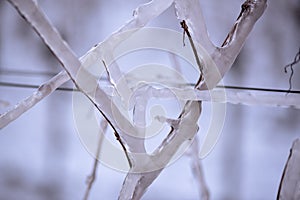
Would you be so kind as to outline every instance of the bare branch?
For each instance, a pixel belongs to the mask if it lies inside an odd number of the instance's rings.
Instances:
[[[191,45],[196,61],[197,64],[200,71],[200,75],[197,82],[196,81],[195,88],[198,88],[200,85],[201,81],[203,81],[203,65],[202,65],[200,60],[194,43],[190,33],[189,32],[188,27],[184,19],[182,22],[180,22],[181,25],[184,30],[184,33],[186,33],[189,39],[189,41]]]
[[[176,12],[178,19],[183,20],[185,20],[191,29],[191,30],[194,35],[195,40],[210,54],[214,52],[216,47],[213,44],[210,39],[208,34],[206,25],[202,12],[201,6],[199,0],[189,0],[185,1],[179,0],[175,0],[174,2],[175,4]]]
[[[283,172],[277,196],[277,200],[300,199],[300,189],[299,191],[300,183],[300,164],[299,166],[300,160],[300,139],[296,139],[293,143],[290,153]]]
[[[199,158],[199,142],[197,137],[196,136],[190,149],[190,155],[192,162],[191,166],[193,174],[194,176],[195,174],[196,181],[198,184],[199,195],[201,200],[208,200],[210,196],[209,194],[209,190],[204,176],[202,164]]]
[[[288,94],[291,90],[292,88],[292,79],[294,72],[293,66],[300,62],[300,47],[299,50],[294,58],[294,61],[284,67],[284,72],[287,73],[287,68],[290,68],[291,69],[291,73],[289,77],[289,85]]]
[[[94,162],[91,174],[87,177],[87,182],[86,180],[87,186],[84,197],[83,199],[86,200],[88,199],[92,186],[96,178],[97,169],[98,165],[98,159],[101,151],[101,147],[103,142],[103,138],[105,133],[107,129],[107,121],[103,120],[102,120],[100,124],[101,128],[100,130],[99,128],[99,138],[97,146],[96,154],[94,160]]]

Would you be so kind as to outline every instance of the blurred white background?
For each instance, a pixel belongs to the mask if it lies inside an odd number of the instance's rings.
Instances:
[[[0,199],[10,200],[19,199],[82,199],[86,187],[85,182],[87,176],[91,171],[93,159],[81,143],[74,124],[72,109],[72,92],[64,91],[57,91],[0,131]],[[282,172],[293,140],[300,136],[300,111],[292,108],[234,105],[228,104],[225,122],[221,137],[213,151],[203,161],[204,174],[213,199],[275,199]],[[229,85],[264,88],[288,89],[288,75],[284,73],[283,67],[293,59],[300,46],[300,0],[273,0],[268,2],[268,7],[265,13],[255,26],[232,69],[225,77],[225,84]],[[62,69],[59,64],[35,33],[7,1],[0,1],[0,112],[4,112],[21,100],[34,92],[35,88],[9,87],[1,83],[10,83],[40,85]],[[65,0],[55,1],[39,0],[39,4],[77,55],[81,56],[93,46],[106,38],[132,17],[133,10],[140,4],[148,1],[136,0],[127,1],[115,0],[106,1],[88,0]],[[190,168],[190,158],[185,156],[164,170],[151,186],[143,199],[199,199],[197,185]],[[215,44],[221,44],[232,26],[240,11],[242,0],[210,1],[200,0],[210,35]],[[92,189],[90,199],[117,199],[125,174],[100,164],[96,181]],[[147,26],[168,28],[182,32],[173,7],[166,11]],[[300,64],[294,67],[293,89],[300,90]],[[70,82],[65,87],[73,87]],[[205,128],[205,123],[199,125]]]

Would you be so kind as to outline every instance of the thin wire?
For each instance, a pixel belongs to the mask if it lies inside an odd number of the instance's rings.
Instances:
[[[272,92],[287,93],[287,92],[296,94],[300,94],[300,90],[291,90],[291,91],[283,89],[278,89],[264,88],[248,87],[232,86],[223,86],[219,85],[215,87],[220,88],[228,89],[241,90],[248,90],[257,91]]]
[[[39,88],[39,85],[27,84],[16,83],[4,82],[0,82],[0,87],[7,87],[22,88]],[[76,91],[78,92],[79,90],[75,88],[64,87],[60,87],[55,90],[66,91]]]
[[[38,76],[36,75],[41,76],[51,76],[49,77],[55,76],[55,75],[60,72],[41,71],[36,71],[22,70],[18,70],[4,69],[0,69],[0,75],[4,75],[9,76],[7,75],[14,76]]]
[[[219,85],[215,87],[218,88],[220,88],[236,90],[244,90],[257,91],[272,92],[285,93],[290,92],[288,93],[300,94],[300,90],[290,90],[292,91],[281,89],[263,88],[250,87],[232,86],[224,85],[226,86]],[[38,88],[39,86],[40,85],[26,84],[16,83],[4,82],[0,82],[0,87],[6,87],[25,88]],[[70,92],[75,91],[79,91],[75,88],[64,87],[60,87],[55,90],[57,90]]]
[[[38,78],[39,76],[43,76],[52,77],[58,74],[59,72],[42,71],[38,71],[22,70],[12,70],[0,69],[0,76],[14,76],[29,77],[33,77]],[[107,79],[104,77],[100,77],[99,81],[104,81]]]

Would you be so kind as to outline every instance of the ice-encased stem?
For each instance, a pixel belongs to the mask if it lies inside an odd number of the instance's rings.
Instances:
[[[69,77],[65,71],[62,71],[48,81],[44,83],[30,96],[20,102],[11,109],[4,113],[0,115],[0,129],[1,129],[6,126],[11,122],[18,118],[20,116],[39,102],[43,99],[49,95],[65,82],[69,80]]]
[[[299,138],[294,141],[287,161],[283,172],[277,196],[277,200],[285,200],[294,199],[292,200],[300,199],[300,147],[300,140]]]
[[[178,127],[172,127],[167,137],[163,141],[161,145],[150,155],[150,159],[147,159],[145,162],[139,163],[139,171],[137,174],[134,168],[128,173],[123,183],[122,189],[119,196],[119,200],[125,200],[129,199],[136,200],[140,199],[147,189],[158,176],[167,165],[183,143],[192,141],[198,131],[198,127],[197,122],[201,113],[201,102],[197,101],[187,101],[181,113],[178,118],[179,123]],[[148,166],[156,166],[157,170],[152,168]]]
[[[216,46],[210,41],[205,22],[202,14],[201,7],[198,0],[175,0],[175,5],[177,16],[181,20],[185,20],[188,24],[191,29],[192,35],[199,45],[203,47],[207,52],[215,63],[221,76],[205,76],[205,78],[209,78],[210,85],[209,88],[214,88],[224,76],[227,71],[229,70],[244,44],[248,35],[257,21],[262,15],[265,9],[267,4],[267,0],[247,0],[242,4],[241,11],[238,17],[231,30],[227,36],[223,44],[219,47]],[[207,86],[204,84],[199,88],[202,90],[206,90]]]
[[[199,151],[199,142],[197,137],[196,136],[190,148],[191,166],[192,172],[198,185],[199,196],[201,200],[209,200],[210,196],[209,190],[204,176],[203,167],[201,161],[199,157],[200,152]]]

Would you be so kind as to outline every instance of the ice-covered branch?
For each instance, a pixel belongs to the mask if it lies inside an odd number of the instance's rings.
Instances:
[[[78,70],[81,64],[73,52],[57,31],[50,23],[46,16],[41,11],[37,5],[37,3],[32,0],[8,0],[18,11],[21,16],[29,23],[50,50],[54,53],[58,60],[64,67],[71,78],[75,79]]]
[[[149,99],[147,94],[140,94],[136,96],[135,95],[135,100],[133,110],[133,122],[136,128],[139,135],[137,136],[141,139],[137,140],[138,144],[137,143],[140,152],[145,152],[146,154],[145,144],[144,137],[145,139],[146,131],[146,112],[147,106]]]
[[[216,64],[221,75],[219,76],[209,72],[209,66],[207,70],[208,72],[204,72],[205,81],[210,81],[209,88],[214,88],[231,66],[243,45],[246,38],[256,21],[262,14],[266,5],[266,0],[249,1],[248,0],[243,4],[241,13],[234,27],[227,38],[223,48],[217,48],[213,46],[208,36],[205,23],[203,19],[198,0],[175,1],[175,6],[177,10],[177,15],[179,19],[187,21],[190,25],[198,43],[204,47],[212,59]],[[128,173],[125,180],[120,194],[119,199],[140,199],[149,185],[153,182],[176,152],[176,151],[186,139],[192,140],[197,132],[198,128],[197,123],[201,110],[197,109],[197,107],[201,108],[201,103],[196,100],[188,100],[184,108],[177,120],[177,126],[171,126],[171,130],[167,137],[151,156],[149,161],[146,161],[138,167],[153,166],[153,164],[159,166],[158,170],[149,172],[147,168],[145,168],[143,173],[134,174],[134,171]],[[207,86],[203,84],[202,89],[207,89]],[[207,74],[212,74],[211,76],[207,76]],[[185,119],[189,119],[188,123]]]
[[[183,20],[185,20],[193,33],[196,40],[209,54],[213,53],[215,51],[215,47],[211,41],[208,34],[206,24],[203,16],[202,11],[199,0],[174,0],[175,4],[176,12],[178,19]]]
[[[189,154],[188,154],[191,158],[192,163],[191,165],[192,171],[198,185],[199,195],[201,200],[208,200],[210,195],[209,194],[209,190],[205,180],[203,169],[201,161],[199,157],[200,152],[199,151],[199,142],[197,137],[195,137],[195,138],[192,145],[191,145]]]
[[[160,14],[172,4],[173,0],[162,1],[154,0],[146,4],[141,5],[135,10],[135,14],[133,18],[117,31],[104,41],[110,41],[105,43],[108,45],[101,45],[103,48],[99,49],[101,48],[94,47],[82,57],[86,63],[92,62],[94,57],[96,59],[106,57],[102,55],[106,52],[109,55],[109,49],[113,49],[117,45],[123,41],[116,38],[112,40],[114,35],[124,32],[131,29],[136,29],[141,28],[147,24],[152,19]],[[43,99],[54,91],[61,85],[71,78],[63,71],[55,77],[40,86],[42,88],[47,88],[50,86],[51,90],[45,92],[44,89],[40,89],[34,93],[29,97],[23,100],[11,110],[7,112],[2,114],[0,118],[0,128],[4,127],[28,110],[37,103]],[[27,3],[27,1],[21,1],[7,0],[10,2],[19,10],[20,3],[27,10],[29,9],[30,13],[37,9],[36,5],[32,6],[32,2]],[[116,65],[112,64],[113,74],[117,80],[120,75],[120,71]],[[127,91],[127,89],[120,88],[121,91]],[[126,85],[118,83],[121,87]],[[104,48],[108,49],[106,49],[104,52]]]
[[[244,44],[248,35],[249,35],[257,20],[261,17],[265,10],[267,5],[267,0],[246,0],[241,7],[241,11],[236,21],[221,47],[220,52],[220,56],[217,56],[215,61],[219,67],[221,73],[223,78],[225,73],[229,70]],[[223,67],[222,65],[223,62]]]
[[[224,77],[225,73],[229,70],[244,44],[248,36],[257,20],[261,17],[266,7],[267,0],[247,0],[243,3],[241,11],[232,29],[229,33],[221,47],[217,47],[213,45],[209,38],[199,2],[198,0],[187,0],[183,1],[179,0],[175,0],[175,7],[177,11],[177,15],[180,20],[186,20],[193,33],[193,36],[198,43],[200,45],[205,48],[208,53],[216,65],[220,74],[221,75],[215,75],[217,74],[211,70],[215,69],[208,67],[204,73],[205,79],[209,79],[209,86],[203,83],[200,89],[204,90],[208,87],[211,89],[218,84],[219,81]]]
[[[162,13],[168,8],[169,8],[174,1],[175,0],[163,0],[165,1],[157,0],[151,0],[151,1],[145,4],[141,5],[135,9],[134,14],[134,18],[126,23],[123,27],[121,27],[117,33],[132,29],[136,29],[144,27],[149,21],[158,16]]]
[[[300,139],[296,139],[293,143],[290,153],[283,172],[281,180],[277,197],[277,200],[281,200],[294,199],[292,200],[300,199],[300,189],[299,191],[300,183]]]
[[[124,130],[125,130],[129,133],[134,134],[135,130],[131,123],[121,114],[117,107],[100,87],[98,87],[97,80],[96,78],[84,69],[80,68],[81,64],[69,47],[62,39],[58,33],[33,1],[29,0],[19,1],[21,0],[11,0],[10,2],[14,5],[19,12],[29,23],[35,30],[45,43],[58,59],[78,89],[85,94],[88,98],[96,107],[103,116],[109,123],[114,130],[116,136]],[[123,138],[132,150],[135,150],[135,141],[129,136],[125,134],[122,134]],[[89,52],[83,59],[83,65],[90,62],[90,58],[94,56],[93,52]],[[125,149],[121,138],[117,137],[123,148]],[[117,123],[117,119],[120,123]]]
[[[127,22],[119,29],[115,32],[110,35],[106,40],[100,43],[93,48],[87,53],[92,55],[86,58],[91,62],[95,60],[100,58],[107,62],[108,68],[111,73],[110,74],[112,80],[118,93],[124,101],[127,101],[130,96],[131,92],[126,81],[122,76],[121,70],[119,68],[117,64],[114,60],[112,53],[115,47],[125,40],[125,39],[130,37],[135,32],[142,28],[150,21],[154,18],[158,16],[168,8],[172,4],[174,0],[163,0],[165,1],[157,0],[153,0],[145,4],[140,5],[134,10],[134,14],[132,19]],[[122,37],[119,37],[121,33],[127,33],[122,35]]]
[[[226,72],[230,69],[232,65],[239,53],[245,42],[247,37],[251,31],[257,20],[261,17],[265,10],[267,5],[267,0],[246,0],[241,7],[241,11],[236,21],[221,47],[222,48],[217,48],[215,52],[211,56],[218,68],[222,79]],[[217,79],[215,81],[215,85],[221,80]],[[205,86],[202,88],[205,89]]]
[[[209,94],[194,95],[194,91],[192,91],[193,95],[184,91],[179,91],[179,95],[185,96],[187,101],[181,113],[177,119],[166,121],[170,123],[171,129],[168,135],[153,153],[140,156],[135,154],[141,152],[146,153],[143,144],[136,138],[129,135],[135,136],[139,135],[139,131],[127,118],[123,116],[119,108],[109,96],[98,86],[97,79],[87,69],[99,60],[104,60],[110,66],[106,69],[110,74],[111,81],[118,93],[123,98],[127,99],[131,91],[125,79],[119,79],[123,75],[117,64],[113,62],[114,58],[112,52],[115,47],[135,32],[130,32],[124,37],[118,37],[118,34],[134,28],[140,29],[153,18],[159,15],[164,11],[172,4],[174,0],[153,0],[146,4],[140,6],[135,10],[133,19],[128,22],[116,32],[111,35],[104,42],[100,43],[94,47],[79,61],[71,50],[32,0],[7,0],[13,4],[20,13],[31,25],[49,48],[56,56],[63,66],[66,72],[62,72],[63,76],[54,81],[54,86],[46,94],[42,93],[39,100],[36,95],[32,96],[38,100],[31,104],[27,100],[25,103],[28,109],[51,92],[63,82],[67,80],[67,75],[70,77],[76,86],[97,108],[114,130],[117,139],[122,140],[118,136],[118,132],[126,142],[132,154],[133,166],[127,175],[120,193],[119,199],[140,199],[148,187],[157,177],[184,143],[188,143],[193,140],[198,130],[197,122],[201,112],[201,99],[206,98],[211,99]],[[198,0],[175,0],[175,4],[178,17],[187,21],[193,31],[196,41],[202,45],[216,64],[222,76],[206,76],[204,71],[205,80],[214,83],[209,87],[213,88],[221,80],[225,73],[231,66],[253,26],[257,20],[262,14],[265,8],[266,0],[248,0],[243,4],[241,13],[234,26],[221,48],[214,47],[208,36],[205,23],[202,14]],[[144,118],[146,103],[141,102],[137,94],[134,104],[134,114],[133,119],[136,124],[145,125],[145,118]],[[19,115],[26,111],[25,106],[15,116]],[[225,101],[221,98],[216,98],[212,101]],[[243,99],[243,96],[237,95],[235,99]],[[153,90],[153,92],[162,92],[157,90]],[[162,93],[167,96],[167,91]],[[195,91],[198,94],[202,91]],[[12,116],[11,120],[16,119]]]
[[[140,199],[147,189],[167,165],[183,143],[191,141],[198,130],[197,122],[201,112],[201,101],[187,101],[178,119],[167,119],[166,122],[170,125],[171,129],[167,136],[151,155],[149,154],[143,156],[141,162],[130,171],[127,175],[123,183],[122,189],[119,196],[119,199]],[[147,99],[153,98],[174,98],[178,100],[176,95],[173,92],[166,88],[160,89],[155,88],[150,85],[144,85],[137,89],[132,97],[133,101],[137,103],[133,105],[137,107],[140,105],[143,106],[140,115],[144,115],[145,106],[147,106]],[[181,69],[175,57],[171,57],[174,62],[179,73]],[[183,87],[177,84],[176,84],[177,88]],[[175,73],[174,79],[178,78]]]
[[[184,143],[192,141],[198,131],[198,127],[197,122],[201,112],[201,102],[197,101],[187,101],[181,113],[178,118],[178,126],[174,127],[171,126],[171,130],[167,137],[157,149],[148,157],[144,157],[143,162],[131,170],[127,175],[124,181],[122,189],[120,194],[119,199],[132,199],[136,200],[140,199],[147,189],[167,165],[178,150]],[[139,173],[134,173],[137,171]]]
[[[30,96],[20,102],[16,105],[12,109],[7,111],[7,112],[0,115],[0,129],[4,127],[14,120],[16,119],[22,114],[38,103],[40,101],[47,96],[57,89],[57,88],[68,80],[69,80],[69,77],[65,71],[62,71],[51,79],[43,84]]]
[[[246,105],[263,106],[277,107],[288,108],[293,108],[300,109],[300,94],[295,94],[291,93],[287,95],[283,92],[272,92],[260,91],[254,92],[238,90],[233,90],[227,89],[225,92],[226,96],[224,99],[224,91],[219,89],[209,90],[202,90],[200,91],[191,87],[186,87],[172,88],[172,90],[165,88],[156,88],[149,86],[144,86],[145,88],[141,87],[132,97],[132,99],[136,98],[135,95],[140,93],[139,90],[146,90],[147,88],[147,93],[151,94],[151,97],[155,98],[168,99],[183,100],[188,101],[188,100],[208,102],[226,103]],[[176,85],[176,83],[173,84]]]

